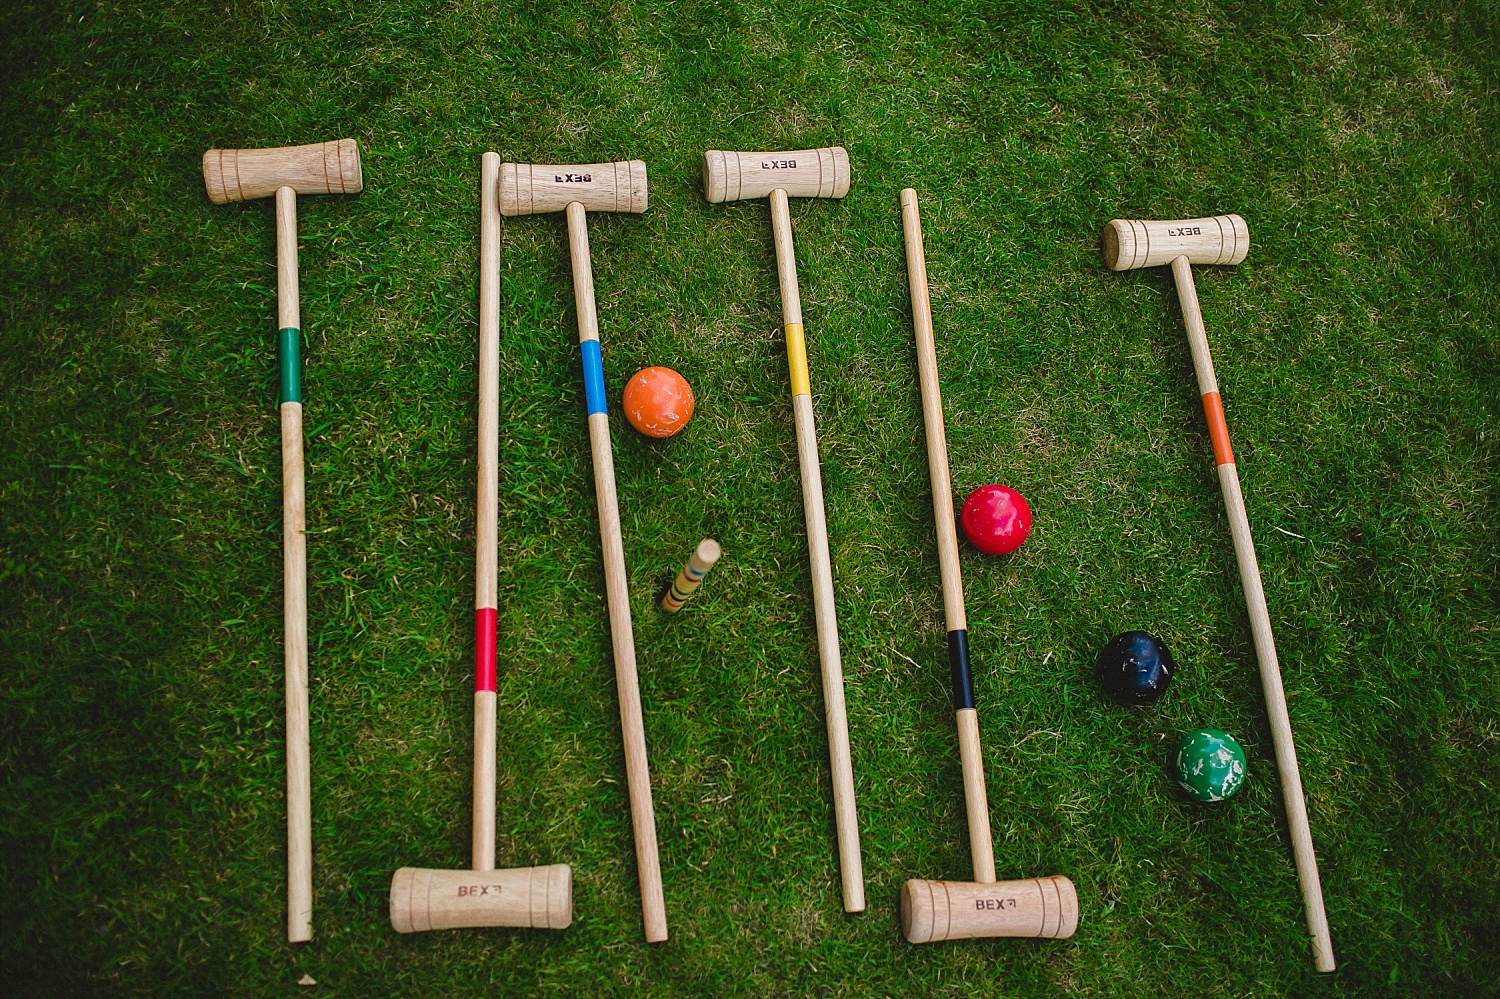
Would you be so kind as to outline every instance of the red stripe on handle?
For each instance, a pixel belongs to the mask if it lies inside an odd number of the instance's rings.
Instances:
[[[1217,465],[1232,464],[1234,459],[1230,444],[1220,396],[1218,392],[1211,392],[1203,395],[1202,400],[1208,427]]]
[[[475,612],[475,692],[485,691],[494,692],[496,688],[496,674],[497,612],[495,608],[478,608]]]

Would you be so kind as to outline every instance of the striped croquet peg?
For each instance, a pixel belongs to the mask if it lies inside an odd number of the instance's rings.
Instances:
[[[698,544],[687,563],[681,570],[669,589],[661,598],[659,606],[662,611],[669,614],[677,612],[698,588],[707,574],[721,556],[722,550],[718,542],[712,539],[704,539]]]

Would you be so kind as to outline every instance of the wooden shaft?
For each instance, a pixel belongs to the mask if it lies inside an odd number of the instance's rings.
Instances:
[[[475,682],[471,850],[471,869],[487,872],[495,868],[497,758],[496,656],[497,634],[498,471],[500,220],[496,204],[499,155],[488,151],[481,159],[478,423],[475,602]]]
[[[584,352],[586,402],[598,508],[608,604],[632,820],[641,893],[644,929],[647,942],[665,942],[668,933],[634,645],[633,631],[607,412],[604,397],[602,369],[585,206],[575,201],[566,207],[581,348]]]
[[[703,180],[705,199],[711,203],[766,197],[774,190],[781,190],[790,196],[842,198],[849,190],[850,172],[848,155],[844,148],[838,146],[804,150],[775,152],[745,152],[709,150],[704,153]]]
[[[353,194],[362,190],[362,168],[357,142],[351,138],[297,146],[257,149],[210,149],[203,154],[202,162],[205,187],[211,201],[218,204],[266,197],[287,186],[302,194]]]
[[[963,708],[956,711],[956,727],[958,736],[973,873],[975,883],[986,884],[996,881],[994,855],[976,708]]]
[[[917,944],[955,939],[1009,937],[1068,939],[1076,930],[1079,915],[1076,889],[1069,879],[1061,877],[1044,878],[982,884],[912,879],[904,883],[901,898],[902,931],[910,943]]]
[[[390,918],[393,929],[402,934],[433,930],[485,927],[523,927],[562,930],[571,924],[571,868],[563,863],[538,867],[480,871],[438,870],[405,867],[394,872],[390,892]]]
[[[287,789],[288,890],[287,930],[289,942],[303,942],[311,939],[312,886],[311,800],[306,583],[305,489],[300,378],[289,391],[285,350],[290,339],[293,353],[300,333],[296,216],[296,194],[289,186],[276,191],[276,219],[278,275],[278,322],[283,348],[283,400],[280,407],[283,495],[284,635]]]
[[[967,649],[966,617],[948,457],[919,209],[915,189],[901,191],[902,218],[928,456],[951,667],[955,696],[956,716],[974,880],[980,884],[996,881],[993,847],[978,728]]]
[[[505,163],[500,166],[498,182],[499,213],[505,217],[563,211],[569,204],[580,203],[586,211],[642,213],[648,208],[647,166],[641,159],[593,164],[563,165]]]
[[[686,565],[682,568],[669,589],[661,598],[659,606],[664,613],[676,613],[691,595],[697,590],[708,573],[721,556],[722,550],[718,542],[712,539],[703,539],[695,549]]]
[[[501,220],[497,210],[496,176],[500,162],[498,154],[489,151],[482,156],[480,240],[479,312],[478,455],[476,572],[476,609],[496,608],[498,460],[500,261]]]
[[[966,612],[960,571],[959,554],[945,431],[945,420],[940,391],[924,251],[916,192],[909,188],[901,192],[905,246],[916,342],[919,380],[923,410],[947,631],[966,631]]]
[[[476,690],[474,695],[473,770],[471,837],[471,869],[475,871],[490,871],[495,869],[496,808],[497,761],[496,756],[497,728],[497,693],[493,690]]]
[[[790,222],[786,192],[778,189],[770,192],[773,231],[781,292],[811,571],[824,700],[844,908],[850,913],[865,910],[864,884],[834,596],[821,477]]]
[[[1215,375],[1188,257],[1182,254],[1171,261],[1187,333],[1217,459],[1219,478],[1227,509],[1258,660],[1298,876],[1317,970],[1330,973],[1336,966],[1285,695],[1278,662],[1267,604],[1236,468],[1230,447]]]
[[[1243,218],[1235,213],[1215,217],[1172,221],[1112,220],[1101,233],[1101,248],[1106,265],[1117,272],[1167,264],[1179,255],[1187,255],[1190,263],[1232,265],[1241,262],[1249,251],[1248,229]]]

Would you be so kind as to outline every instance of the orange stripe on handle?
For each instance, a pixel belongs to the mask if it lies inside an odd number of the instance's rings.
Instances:
[[[1201,396],[1217,465],[1232,464],[1234,459],[1230,443],[1219,392],[1210,392]]]

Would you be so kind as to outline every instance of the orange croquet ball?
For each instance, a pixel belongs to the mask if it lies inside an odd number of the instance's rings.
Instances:
[[[690,385],[678,372],[664,366],[652,366],[639,371],[628,380],[623,393],[623,405],[626,416],[633,427],[646,436],[660,438],[672,436],[684,428],[692,417],[694,409],[694,396]]]

